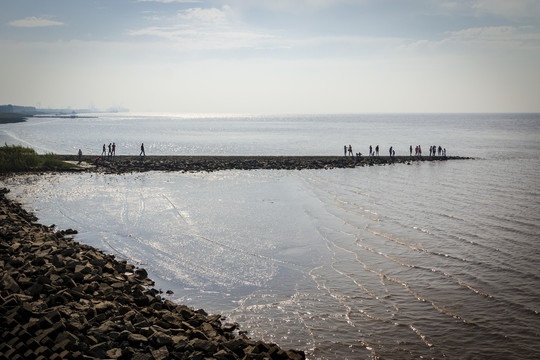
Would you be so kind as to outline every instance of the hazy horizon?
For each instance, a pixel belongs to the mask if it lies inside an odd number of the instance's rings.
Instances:
[[[410,1],[329,0],[273,1],[252,2],[245,0],[125,0],[111,1],[54,0],[48,1],[30,0],[25,2],[0,0],[2,11],[0,15],[0,75],[5,85],[0,90],[0,103],[43,108],[102,109],[127,108],[132,112],[262,114],[444,113],[540,113],[540,70],[537,65],[540,54],[540,2],[534,0]]]

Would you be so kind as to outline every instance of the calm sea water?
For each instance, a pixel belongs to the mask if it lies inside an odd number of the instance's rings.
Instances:
[[[409,145],[421,144],[425,154],[430,145],[444,146],[450,155],[474,156],[469,160],[349,169],[301,171],[227,171],[212,173],[152,173],[117,175],[80,174],[19,177],[3,182],[13,190],[10,195],[35,212],[43,223],[79,229],[76,239],[147,268],[159,289],[173,291],[172,300],[224,315],[254,337],[306,351],[309,359],[352,359],[469,358],[532,359],[540,356],[540,141],[540,114],[366,115],[294,116],[210,116],[132,115],[114,114],[92,119],[33,119],[25,123],[0,125],[1,142],[28,144],[41,152],[74,153],[81,147],[85,153],[100,153],[103,143],[116,142],[119,154],[135,154],[143,141],[149,154],[316,155],[342,154],[344,144],[351,144],[354,151],[368,152],[369,145],[380,145],[382,154],[392,145],[398,154],[407,154]]]

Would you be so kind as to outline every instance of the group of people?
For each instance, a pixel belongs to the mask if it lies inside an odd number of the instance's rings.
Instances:
[[[434,145],[432,146],[430,146],[430,156],[446,156],[446,148],[443,148],[439,145],[438,147]]]
[[[369,147],[369,156],[379,156],[379,145],[376,145],[374,149],[371,144]],[[351,144],[350,146],[345,145],[344,148],[344,156],[354,156]],[[389,148],[389,152],[391,157],[395,156],[395,151],[392,146]],[[355,157],[359,157],[363,154],[359,152],[359,153],[354,154],[357,156]]]
[[[441,146],[432,145],[434,146],[430,146],[429,152],[430,151],[429,155],[430,157],[435,156],[446,156],[446,148],[442,148]],[[422,150],[420,145],[417,145],[414,150],[415,150],[415,156],[421,156],[422,154]],[[411,144],[410,149],[410,156],[412,156],[413,149]]]
[[[103,144],[103,146],[101,156],[106,156],[109,158],[111,158],[115,156],[116,152],[116,146],[114,142],[113,143],[109,143],[108,148],[108,153],[107,150],[106,144]]]
[[[354,156],[352,149],[352,145],[349,145],[347,148],[347,145],[344,145],[344,154],[346,157],[348,153],[351,157]],[[356,153],[355,156],[357,157],[361,157],[362,154],[360,153]]]
[[[103,144],[102,151],[101,155],[102,157],[107,156],[107,158],[111,158],[115,157],[116,153],[116,145],[113,141],[113,143],[109,143],[109,145]],[[139,156],[145,156],[145,150],[144,143],[142,143],[140,148],[140,152]]]
[[[107,156],[108,159],[114,158],[116,154],[116,145],[113,141],[113,143],[109,143],[109,145],[103,144],[101,156],[103,157]],[[142,143],[140,149],[141,150],[139,156],[146,156],[145,152],[144,143]],[[94,161],[96,168],[99,166],[99,162],[101,159],[100,157],[96,157]],[[82,152],[79,148],[79,163],[80,163],[82,156]]]
[[[437,146],[433,145],[434,146],[430,146],[430,156],[446,156],[446,148],[442,148],[441,146]],[[379,145],[376,145],[374,149],[371,144],[369,147],[369,156],[379,156]],[[353,150],[351,145],[344,145],[344,156],[354,156]],[[418,145],[414,148],[415,156],[422,156],[422,150],[420,145]],[[395,157],[395,149],[391,145],[389,151],[389,157]],[[413,147],[414,146],[410,145],[410,156],[412,157],[413,151]],[[359,157],[363,154],[360,153],[356,153],[356,156]]]

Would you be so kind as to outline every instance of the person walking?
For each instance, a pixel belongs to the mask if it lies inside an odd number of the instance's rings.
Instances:
[[[141,149],[140,156],[145,156],[145,152],[144,143],[141,144]]]

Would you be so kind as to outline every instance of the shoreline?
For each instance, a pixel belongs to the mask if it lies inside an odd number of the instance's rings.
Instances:
[[[86,155],[81,158],[87,165],[82,170],[118,174],[130,172],[165,171],[198,172],[208,172],[224,170],[254,170],[258,169],[277,170],[331,169],[336,168],[350,168],[368,166],[394,164],[405,164],[410,165],[415,162],[461,160],[473,159],[469,157],[449,156],[418,157],[414,156],[366,156],[356,157],[334,156],[225,156],[171,155],[152,155],[143,157],[126,155],[120,155],[110,158],[97,156]],[[79,160],[77,155],[57,155],[61,160],[74,162]],[[100,157],[98,170],[94,164],[94,160]]]
[[[203,358],[226,359],[306,359],[303,351],[281,349],[278,345],[253,340],[238,330],[238,324],[222,323],[221,315],[209,315],[203,310],[198,310],[163,299],[158,290],[149,287],[153,285],[145,270],[123,261],[117,261],[114,256],[73,240],[76,230],[70,229],[56,231],[53,225],[49,227],[39,224],[36,217],[22,208],[20,204],[6,198],[7,189],[0,189],[0,273],[0,358],[67,359],[101,358],[120,359],[140,358],[161,360]]]
[[[16,123],[23,122],[27,121],[27,118],[34,116],[29,114],[13,113],[0,113],[0,124]]]
[[[0,188],[0,344],[0,358],[69,359],[98,358],[125,359],[137,357],[157,360],[203,358],[226,359],[305,359],[305,352],[296,350],[283,350],[278,345],[250,339],[238,329],[238,324],[222,323],[221,315],[209,315],[203,310],[198,310],[163,299],[144,269],[135,266],[73,239],[77,231],[72,229],[61,230],[39,224],[37,218],[5,195],[10,190]],[[117,156],[113,159],[102,161],[97,169],[92,163],[95,156],[82,156],[87,165],[67,172],[95,172],[111,174],[154,171],[207,172],[225,170],[283,169],[288,170],[344,168],[402,163],[410,165],[414,162],[471,159],[460,157],[402,157],[286,156],[128,156]],[[57,155],[64,161],[77,162],[77,155]],[[23,173],[45,173],[53,171],[27,171]]]

